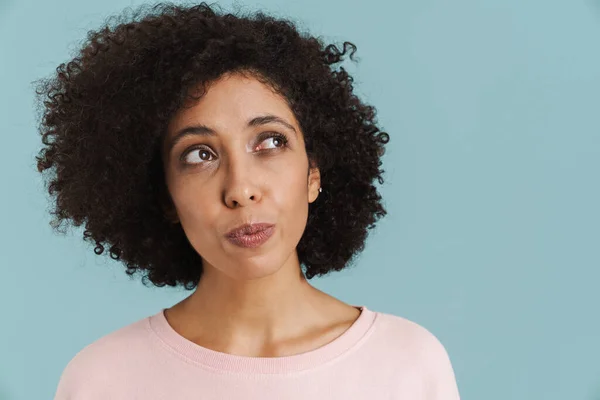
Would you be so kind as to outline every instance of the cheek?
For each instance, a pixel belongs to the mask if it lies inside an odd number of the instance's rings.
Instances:
[[[211,217],[218,211],[218,202],[206,193],[206,188],[197,186],[193,181],[186,182],[182,179],[173,189],[173,200],[176,206],[180,221],[184,229],[188,233],[197,236],[207,232],[215,218]]]
[[[308,199],[307,195],[308,187],[306,174],[300,173],[285,176],[285,179],[281,179],[280,184],[273,187],[273,199],[279,211],[279,221],[286,237],[291,241],[298,242],[303,233],[306,225],[308,214]]]
[[[308,192],[307,178],[305,174],[297,172],[293,174],[288,174],[279,178],[278,179],[278,184],[273,187],[274,197],[278,199],[278,203],[285,208],[294,207],[300,203],[307,202],[307,190]]]

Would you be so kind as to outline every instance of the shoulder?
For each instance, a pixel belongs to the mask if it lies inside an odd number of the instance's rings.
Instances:
[[[400,370],[411,376],[412,382],[419,382],[428,395],[427,399],[459,400],[459,394],[454,371],[448,352],[440,340],[430,330],[419,324],[404,317],[387,313],[377,312],[377,328],[374,332],[375,338],[371,342],[379,348],[380,353],[388,365],[396,371]]]
[[[404,353],[408,353],[416,357],[424,357],[436,359],[442,357],[447,357],[447,352],[445,347],[435,334],[420,324],[405,317],[388,313],[378,312],[377,315],[378,322],[377,332],[380,337],[390,348],[390,350],[402,351]]]
[[[385,352],[394,356],[397,361],[402,360],[414,366],[420,366],[424,369],[429,370],[438,370],[448,372],[450,368],[450,359],[447,350],[438,337],[422,325],[405,317],[397,315],[381,312],[377,312],[377,328],[374,333],[376,338],[374,342],[385,348]]]
[[[149,333],[148,328],[148,318],[144,318],[113,331],[85,346],[74,355],[63,369],[58,385],[55,399],[67,399],[75,393],[82,395],[97,395],[101,385],[117,376],[123,371],[133,368],[139,361],[139,356],[148,350]]]
[[[73,365],[79,368],[84,368],[88,371],[92,371],[101,367],[108,363],[123,359],[124,351],[128,353],[135,352],[136,349],[140,349],[140,345],[143,344],[143,340],[148,337],[147,318],[144,318],[106,334],[83,348],[71,359],[68,365]]]

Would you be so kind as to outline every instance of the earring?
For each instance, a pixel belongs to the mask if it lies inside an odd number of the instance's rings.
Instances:
[[[322,192],[322,188],[320,186],[319,190],[320,194]]]

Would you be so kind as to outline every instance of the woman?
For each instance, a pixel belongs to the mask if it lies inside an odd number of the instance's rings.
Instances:
[[[54,399],[367,399],[455,400],[459,397],[452,367],[444,347],[428,330],[404,318],[345,303],[313,287],[307,280],[346,268],[354,255],[363,249],[368,229],[386,213],[372,180],[383,182],[380,158],[390,137],[376,126],[374,108],[361,102],[352,92],[352,79],[342,67],[333,71],[330,66],[341,62],[351,44],[346,42],[342,51],[315,38],[300,35],[292,23],[261,14],[243,17],[220,13],[204,3],[189,7],[159,4],[140,17],[93,33],[77,58],[59,67],[56,76],[41,83],[37,94],[49,97],[41,126],[44,146],[37,158],[39,171],[53,171],[48,190],[56,199],[54,227],[69,219],[77,226],[85,223],[84,239],[95,241],[97,255],[107,248],[112,258],[125,262],[129,276],[139,271],[156,286],[182,286],[195,292],[179,303],[100,338],[77,353],[63,371]]]

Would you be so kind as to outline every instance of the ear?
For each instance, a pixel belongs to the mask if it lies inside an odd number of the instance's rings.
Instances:
[[[308,202],[313,203],[317,198],[319,194],[319,190],[321,187],[321,179],[320,172],[319,168],[315,166],[311,166],[309,170],[308,181]],[[312,162],[311,165],[315,165]]]

